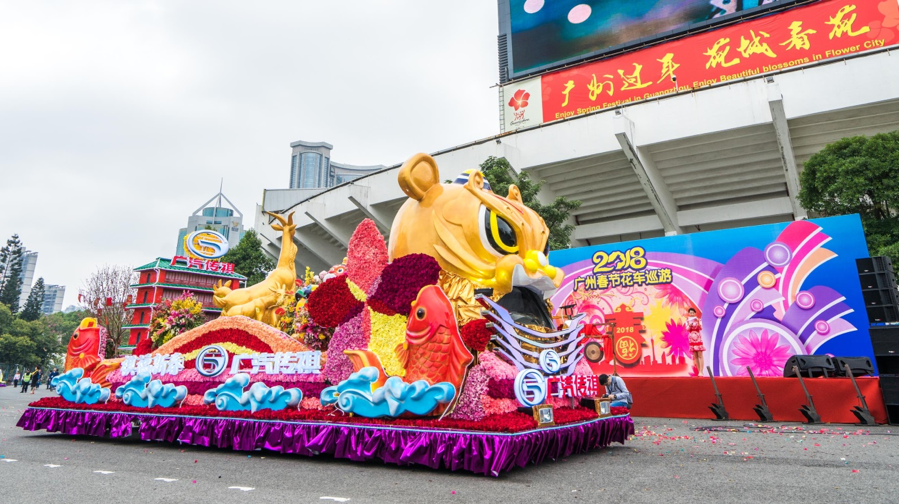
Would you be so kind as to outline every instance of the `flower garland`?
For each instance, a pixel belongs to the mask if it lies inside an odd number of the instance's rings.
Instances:
[[[407,319],[404,315],[385,315],[369,309],[371,320],[371,337],[368,348],[379,357],[385,371],[388,375],[397,376],[405,376],[406,371],[396,354],[396,347],[404,343]]]
[[[514,380],[517,375],[518,371],[516,367],[509,364],[502,360],[493,352],[484,352],[479,355],[479,361],[484,367],[485,372],[487,376],[494,380]]]
[[[449,418],[441,420],[433,417],[425,418],[371,419],[366,417],[335,414],[333,408],[317,409],[313,408],[274,410],[261,410],[254,413],[247,411],[220,411],[213,405],[192,405],[186,404],[180,407],[164,408],[158,406],[150,408],[140,408],[128,406],[118,401],[90,405],[73,403],[59,397],[46,397],[30,404],[31,407],[135,413],[144,413],[166,415],[212,417],[291,421],[321,421],[327,423],[398,427],[407,427],[436,430],[441,429],[512,433],[535,429],[537,425],[532,416],[517,411],[487,416],[478,421]],[[555,408],[554,415],[556,426],[596,419],[597,415],[592,409],[578,408]],[[615,407],[612,414],[623,414],[627,412],[615,413]]]
[[[220,317],[197,328],[180,335],[156,350],[154,354],[171,354],[177,352],[184,354],[188,351],[194,350],[207,344],[205,338],[210,334],[217,334],[216,338],[221,342],[229,341],[243,344],[230,338],[239,338],[238,334],[243,333],[243,337],[255,339],[262,345],[267,345],[270,350],[261,350],[259,351],[285,352],[304,351],[309,349],[303,343],[299,342],[282,332],[262,322],[243,316],[232,316],[230,317]]]
[[[373,295],[369,296],[369,305],[377,311],[387,314],[400,314],[408,316],[411,306],[421,289],[427,285],[435,285],[439,279],[440,267],[435,259],[425,254],[410,254],[396,259],[385,267],[380,277],[380,281]]]
[[[310,317],[317,325],[329,328],[336,328],[350,311],[358,306],[362,306],[361,302],[354,297],[347,284],[347,276],[343,274],[327,280],[311,293],[306,307]]]

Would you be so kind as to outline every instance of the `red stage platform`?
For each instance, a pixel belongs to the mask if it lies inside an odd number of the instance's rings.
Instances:
[[[717,400],[709,377],[624,377],[626,384],[634,397],[632,416],[691,418],[715,418],[708,406]],[[858,423],[858,419],[849,411],[852,407],[860,404],[850,378],[814,378],[804,380],[822,421],[829,423]],[[798,378],[756,378],[775,421],[805,421],[798,408],[807,402]],[[715,378],[726,409],[731,419],[740,420],[759,420],[752,407],[760,402],[751,379],[739,377]],[[887,423],[887,416],[879,384],[879,377],[856,378],[856,380],[872,415],[878,423]]]

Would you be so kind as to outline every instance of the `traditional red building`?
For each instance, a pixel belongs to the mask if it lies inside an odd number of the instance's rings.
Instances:
[[[134,271],[138,273],[138,283],[130,286],[137,289],[136,299],[128,307],[132,312],[131,323],[123,327],[130,330],[129,345],[122,350],[135,347],[142,339],[147,339],[154,306],[163,300],[178,298],[185,291],[191,292],[195,298],[202,303],[205,316],[210,320],[218,316],[222,310],[213,305],[213,287],[219,281],[233,289],[245,287],[247,277],[233,272],[233,264],[223,263],[217,261],[178,257],[173,259],[159,258],[148,264],[138,267]]]

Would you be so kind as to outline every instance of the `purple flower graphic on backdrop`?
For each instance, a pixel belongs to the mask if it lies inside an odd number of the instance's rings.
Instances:
[[[682,357],[686,358],[691,355],[689,349],[689,335],[685,324],[673,320],[669,320],[666,324],[666,328],[662,333],[662,340],[665,344],[669,354],[675,359]]]
[[[779,335],[763,330],[759,336],[750,329],[748,336],[739,336],[733,347],[734,357],[731,362],[738,367],[738,375],[747,375],[746,366],[750,367],[756,376],[764,376],[775,377],[781,375],[785,363],[791,354],[790,347],[786,345],[778,346]]]

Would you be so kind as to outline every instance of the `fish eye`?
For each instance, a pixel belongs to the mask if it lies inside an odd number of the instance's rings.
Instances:
[[[480,211],[479,225],[482,243],[487,250],[496,255],[500,256],[518,253],[519,249],[515,230],[510,223],[490,209],[481,204]]]
[[[419,320],[423,320],[426,314],[425,309],[420,307],[416,311],[416,318]]]
[[[75,332],[72,337],[72,339],[77,339],[79,334],[78,332]]]

